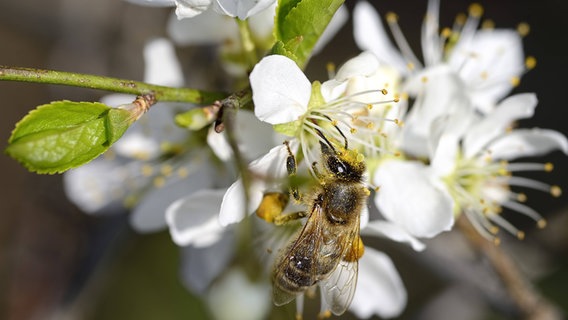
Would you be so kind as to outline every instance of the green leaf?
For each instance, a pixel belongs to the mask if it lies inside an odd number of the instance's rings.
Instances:
[[[278,45],[285,47],[286,50],[278,49],[284,53],[291,53],[285,55],[296,62],[302,69],[305,64],[317,41],[329,23],[331,19],[340,6],[343,4],[344,0],[279,0],[275,20],[274,35]]]
[[[122,109],[114,109],[100,103],[84,102],[59,101],[40,106],[26,115],[15,127],[9,140],[9,145],[4,152],[18,161],[30,171],[45,174],[61,173],[67,170],[84,164],[92,160],[105,151],[118,140],[134,120],[130,112]]]

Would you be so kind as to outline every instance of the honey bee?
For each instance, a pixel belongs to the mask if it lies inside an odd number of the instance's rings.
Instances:
[[[355,151],[347,149],[347,139],[345,139],[345,146],[337,149],[320,133],[321,160],[320,167],[324,170],[320,172],[315,161],[312,166],[318,182],[305,198],[301,197],[296,189],[291,188],[291,196],[307,204],[308,211],[292,214],[288,216],[307,217],[307,221],[297,236],[276,260],[273,271],[273,303],[278,306],[286,304],[310,288],[319,285],[323,300],[333,314],[340,315],[349,307],[355,291],[358,271],[358,259],[362,256],[364,248],[359,234],[361,212],[369,195],[369,191],[363,183],[363,175],[365,168],[362,156]],[[295,174],[295,158],[288,146],[287,170],[290,175]]]

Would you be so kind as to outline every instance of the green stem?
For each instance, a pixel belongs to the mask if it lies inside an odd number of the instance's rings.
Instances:
[[[244,20],[236,19],[238,26],[244,53],[246,57],[246,61],[250,71],[258,61],[258,57],[256,51],[255,44],[252,38],[248,22],[248,20]]]
[[[182,102],[201,104],[208,104],[226,97],[226,93],[216,92],[210,92],[188,88],[177,88],[147,84],[147,83],[129,80],[100,76],[58,71],[16,67],[0,66],[0,80],[9,81],[16,81],[51,84],[64,85],[109,91],[137,95],[152,94],[159,101]]]

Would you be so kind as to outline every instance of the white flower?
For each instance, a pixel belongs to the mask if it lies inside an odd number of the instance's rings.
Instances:
[[[568,154],[568,141],[565,136],[555,130],[541,129],[511,129],[511,124],[520,119],[531,117],[537,104],[537,100],[534,94],[526,93],[512,96],[502,101],[494,110],[483,117],[478,117],[463,133],[450,128],[441,134],[436,152],[432,160],[432,168],[445,176],[444,180],[457,205],[457,212],[465,214],[482,235],[498,241],[496,235],[499,226],[520,238],[524,237],[524,233],[502,218],[499,214],[504,207],[525,215],[537,221],[540,228],[546,224],[543,218],[533,209],[524,204],[526,196],[511,189],[512,188],[524,187],[549,192],[554,196],[560,196],[560,188],[530,179],[513,175],[522,171],[552,171],[552,163],[510,163],[509,161],[519,158],[540,156],[555,150]]]
[[[415,77],[420,73],[419,78],[427,77],[429,69],[442,65],[448,65],[461,80],[468,95],[477,109],[483,112],[489,112],[499,100],[506,96],[519,81],[519,77],[528,69],[534,67],[534,58],[528,58],[525,65],[521,36],[517,31],[506,29],[477,29],[483,10],[479,4],[470,5],[469,16],[456,19],[453,29],[445,28],[439,33],[439,0],[430,0],[422,28],[422,51],[424,58],[424,64],[421,63],[412,51],[398,25],[396,15],[392,13],[387,14],[386,20],[391,30],[396,43],[400,51],[392,45],[378,15],[372,5],[364,1],[358,2],[354,10],[354,34],[356,42],[362,50],[368,50],[376,54],[380,61],[394,67],[409,78]]]
[[[378,134],[387,113],[373,110],[384,105],[389,110],[390,104],[397,98],[389,99],[384,97],[389,91],[377,86],[385,83],[375,84],[371,87],[366,85],[373,82],[379,69],[378,63],[371,53],[363,53],[347,62],[339,71],[335,78],[321,84],[317,81],[311,84],[305,75],[293,61],[284,56],[274,55],[263,58],[255,67],[250,75],[250,79],[256,116],[261,120],[274,125],[276,130],[297,139],[305,162],[310,163],[316,160],[319,149],[318,141],[324,136],[342,144],[346,138],[353,148],[368,149],[375,152],[381,148],[373,140]],[[364,91],[355,91],[356,88]]]
[[[127,1],[141,5],[156,6],[176,6],[176,14],[178,19],[191,18],[199,15],[206,11],[209,7],[213,7],[218,14],[224,14],[233,17],[237,17],[242,20],[244,20],[254,15],[273,4],[276,0],[127,0]]]

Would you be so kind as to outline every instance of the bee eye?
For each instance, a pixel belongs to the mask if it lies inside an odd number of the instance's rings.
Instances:
[[[331,171],[336,174],[342,174],[346,172],[348,170],[347,169],[344,163],[336,158],[330,158],[328,162],[328,166]]]

